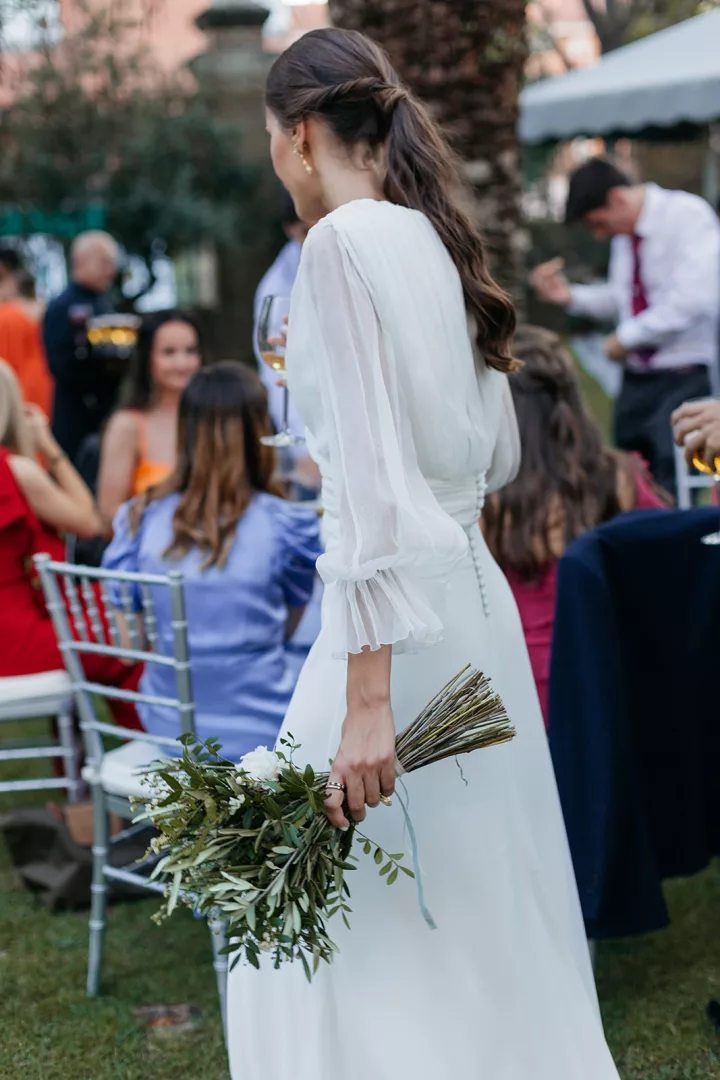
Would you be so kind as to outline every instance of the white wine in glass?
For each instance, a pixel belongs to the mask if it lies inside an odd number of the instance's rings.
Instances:
[[[261,355],[264,362],[274,371],[279,375],[284,377],[285,369],[285,356],[277,352],[271,352],[262,352]]]
[[[699,453],[694,453],[692,460],[693,466],[701,473],[712,476],[716,486],[716,491],[720,483],[720,455],[715,456],[712,463],[705,460]],[[702,537],[702,542],[708,545],[720,545],[720,530]]]
[[[262,437],[261,442],[266,445],[281,449],[304,444],[304,439],[292,433],[289,428],[288,418],[289,408],[289,395],[287,385],[284,380],[285,372],[285,342],[287,321],[290,304],[289,297],[267,296],[263,301],[258,328],[258,348],[263,361],[277,374],[283,378],[284,408],[282,429],[275,435]]]

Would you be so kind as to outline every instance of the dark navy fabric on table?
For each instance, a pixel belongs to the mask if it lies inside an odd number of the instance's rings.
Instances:
[[[701,536],[720,527],[720,512],[711,508],[681,512],[647,511],[621,516],[572,543],[560,562],[550,682],[550,743],[588,936],[594,938],[627,936],[658,929],[669,921],[662,891],[662,878],[698,873],[720,849],[720,548],[701,544]]]

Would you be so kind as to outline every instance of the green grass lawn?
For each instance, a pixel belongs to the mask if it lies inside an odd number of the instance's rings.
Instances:
[[[120,904],[110,910],[102,997],[91,1001],[85,997],[87,913],[51,914],[14,885],[4,846],[0,843],[0,1079],[11,1080],[228,1080],[212,966],[209,934],[204,924],[183,911],[159,928],[149,920],[158,900]],[[720,1080],[720,1042],[703,1015],[709,998],[720,993],[720,868],[716,865],[695,879],[670,883],[667,890],[673,919],[671,929],[642,939],[600,945],[597,968],[598,986],[609,1041],[624,1080]],[[202,1025],[190,1035],[165,1042],[150,1039],[131,1011],[139,1005],[193,1004],[202,1008]],[[42,801],[29,795],[0,797],[0,812],[22,801]]]
[[[666,889],[672,918],[670,929],[646,937],[601,945],[598,952],[597,983],[608,1039],[623,1080],[713,1080],[720,1077],[720,1040],[703,1015],[709,998],[720,995],[720,869],[717,863],[697,878],[669,882]]]
[[[209,935],[206,925],[183,910],[160,928],[149,920],[158,905],[158,898],[116,905],[109,911],[102,998],[89,1000],[84,991],[87,957],[87,912],[51,915],[27,893],[15,886],[4,843],[0,839],[0,1080],[228,1080]],[[198,1005],[202,1011],[201,1025],[192,1034],[163,1042],[150,1038],[131,1010],[137,1006],[179,1004]],[[0,813],[20,805],[44,802],[44,793],[0,796]],[[19,762],[11,774],[4,765],[3,778],[42,774]]]

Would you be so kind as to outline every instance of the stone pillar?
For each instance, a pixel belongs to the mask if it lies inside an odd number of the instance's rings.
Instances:
[[[211,348],[214,358],[229,358],[252,362],[252,307],[255,288],[277,251],[278,238],[272,225],[275,207],[279,209],[281,190],[271,173],[264,110],[264,85],[274,57],[263,49],[262,30],[270,11],[252,0],[214,0],[195,22],[208,37],[208,49],[190,61],[189,66],[212,109],[220,116],[239,125],[243,159],[250,165],[266,169],[252,211],[257,221],[257,229],[245,240],[241,249],[232,254],[219,253],[219,311],[208,314]]]

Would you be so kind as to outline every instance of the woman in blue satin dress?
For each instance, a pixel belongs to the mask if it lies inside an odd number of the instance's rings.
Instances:
[[[260,744],[273,746],[297,679],[297,666],[288,661],[285,644],[297,625],[313,590],[316,557],[321,553],[317,514],[279,498],[272,485],[274,453],[259,442],[269,429],[266,393],[256,374],[241,364],[224,362],[198,372],[185,390],[180,403],[177,466],[168,479],[121,508],[114,523],[114,537],[102,560],[107,569],[162,574],[177,568],[184,576],[197,732],[200,738],[216,737],[222,744],[225,755],[235,760]],[[177,711],[143,704],[138,708],[145,728],[153,734],[174,737],[180,732]],[[174,670],[149,664],[140,685],[145,694],[174,696]],[[166,590],[158,589],[153,597],[161,652],[172,653],[171,615]]]

